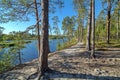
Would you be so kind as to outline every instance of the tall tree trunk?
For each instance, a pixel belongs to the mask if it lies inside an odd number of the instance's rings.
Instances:
[[[83,41],[83,37],[84,31],[84,17],[83,15],[83,20],[81,30],[81,43]]]
[[[118,14],[117,12],[118,16],[118,20],[117,29],[117,40],[119,40],[119,0],[118,1]]]
[[[18,53],[19,57],[19,64],[22,64],[21,55],[20,48]]]
[[[21,50],[21,41],[19,39],[18,44],[19,44],[18,47],[18,54],[19,64],[22,64],[21,52],[20,48]],[[18,35],[18,40],[20,37],[20,32]]]
[[[39,72],[40,76],[44,74],[49,68],[48,67],[48,58],[49,48],[48,35],[48,30],[49,24],[48,19],[49,21],[48,17],[48,13],[49,9],[48,11],[49,5],[49,1],[47,0],[41,0],[42,14],[42,21],[41,19],[42,23],[42,26],[41,31],[42,29],[41,36],[41,41],[40,54],[39,58],[40,64],[39,68],[40,66],[40,71]]]
[[[118,11],[118,19],[117,30],[117,41],[119,38],[119,9]]]
[[[95,57],[95,0],[92,0],[92,46],[91,57]]]
[[[80,42],[80,19],[78,18],[77,23],[78,21],[78,28],[77,32],[78,42]],[[81,17],[80,16],[80,14],[78,12],[78,17]]]
[[[38,56],[40,56],[40,31],[39,22],[38,9],[36,0],[34,0],[35,9],[36,17],[36,21],[37,33],[38,46]],[[40,70],[40,66],[39,68],[40,64],[39,57],[38,59],[38,63],[39,61],[38,68],[38,73]]]
[[[78,42],[80,42],[80,26],[78,25],[77,38],[78,36]]]
[[[109,0],[107,1],[108,5],[107,18],[107,42],[109,45],[110,41],[110,25],[111,13],[111,4]]]
[[[91,49],[91,18],[92,6],[92,1],[90,0],[90,7],[89,12],[88,21],[87,34],[86,44],[86,48],[89,52]]]

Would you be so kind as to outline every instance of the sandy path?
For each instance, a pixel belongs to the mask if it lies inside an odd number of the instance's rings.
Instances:
[[[84,46],[83,48],[82,44],[78,43],[77,45],[73,46],[70,48],[57,52],[50,54],[53,55],[49,57],[49,67],[54,71],[50,72],[44,74],[46,75],[42,78],[45,80],[120,80],[120,50],[114,51],[116,50],[106,51],[96,51],[96,54],[97,58],[95,59],[90,59],[89,56],[90,52],[85,51]],[[36,60],[34,60],[32,61],[27,63],[12,70],[0,75],[0,80],[35,80],[36,75],[33,74],[36,73],[37,69],[37,64],[38,64]]]

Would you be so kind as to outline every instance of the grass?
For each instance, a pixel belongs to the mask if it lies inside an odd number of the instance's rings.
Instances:
[[[62,44],[59,43],[57,46],[57,50],[59,51],[60,50],[65,49],[74,45],[77,44],[77,40],[74,38],[72,39],[71,40],[66,42]]]
[[[11,41],[13,42],[0,42],[0,48],[10,47],[14,46],[20,42],[14,41],[15,42]],[[19,43],[24,44],[26,44],[32,42],[30,41],[22,41]]]
[[[109,44],[105,42],[101,41],[96,42],[96,47],[99,48],[120,48],[120,41],[115,40],[111,40]]]

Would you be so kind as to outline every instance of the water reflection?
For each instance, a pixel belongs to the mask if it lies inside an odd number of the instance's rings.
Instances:
[[[37,41],[35,40],[30,43],[25,45],[25,48],[21,50],[22,56],[21,55],[22,59],[22,62],[25,62],[30,61],[38,57],[37,45]],[[57,40],[55,39],[52,40],[49,40],[49,44],[50,50],[51,52],[55,52],[57,48],[58,43],[61,43],[62,45],[63,41],[62,39]]]

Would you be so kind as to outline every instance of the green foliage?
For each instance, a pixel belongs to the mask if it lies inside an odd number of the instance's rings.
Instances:
[[[35,9],[34,11],[35,5],[34,4],[34,0],[0,0],[0,4],[1,10],[0,15],[1,13],[0,18],[0,23],[5,23],[11,21],[29,21],[30,17],[29,15],[34,16],[32,17],[36,17],[35,14]],[[64,7],[63,6],[63,1],[61,0],[51,0],[49,1],[50,3],[50,12],[55,12],[56,6],[58,6],[60,8]],[[37,3],[39,7],[38,6],[39,9],[40,14],[39,12],[40,15],[41,11],[41,7],[40,3],[41,5],[40,1],[37,1]]]
[[[19,55],[18,52],[20,51],[20,49],[24,48],[23,44],[21,45],[21,44],[18,44],[18,42],[14,44],[14,46],[10,47],[8,49],[6,48],[6,46],[5,46],[5,49],[7,49],[4,53],[0,54],[0,72],[4,71],[11,68],[14,66],[15,61],[17,61],[19,57]],[[1,50],[3,50],[1,49]],[[6,44],[5,44],[6,45]],[[20,57],[21,58],[21,57]]]
[[[68,16],[64,18],[62,22],[62,30],[64,31],[64,35],[66,35],[70,41],[70,37],[71,39],[74,35],[75,31],[75,17],[74,16],[70,17]]]
[[[58,43],[57,48],[57,50],[60,50],[62,46],[60,43]]]
[[[84,32],[85,24],[84,26],[85,22],[87,22],[88,13],[89,3],[90,0],[73,0],[74,9],[77,11],[77,16],[76,21],[77,23],[76,36],[78,39],[78,41],[83,41],[84,38],[86,34],[84,34],[85,30]]]
[[[55,16],[52,18],[53,22],[53,27],[54,33],[58,36],[61,34],[58,26],[58,22],[60,22],[58,18],[58,16]]]
[[[89,1],[91,0],[73,0],[74,9],[77,10],[78,15],[78,19],[79,23],[81,18],[82,20],[82,18],[87,16],[88,10],[87,10],[89,6]]]
[[[8,61],[0,60],[0,72],[4,71],[12,67],[10,62]]]
[[[106,15],[104,11],[102,10],[98,16],[96,20],[96,27],[95,34],[96,38],[95,36],[96,40],[96,41],[100,42],[98,41],[105,41],[107,37],[107,33],[106,35],[107,31],[106,24],[107,26],[106,21],[106,16],[105,18]],[[110,39],[113,40],[111,39],[116,39],[117,37],[117,32],[120,30],[117,30],[118,19],[117,21],[117,19],[118,17],[115,12],[111,14],[111,18],[110,31]]]
[[[111,39],[110,43],[111,42],[112,43],[108,44],[104,41],[100,41],[96,43],[96,48],[120,48],[120,38],[119,40],[115,39]]]
[[[4,71],[8,69],[12,68],[14,61],[17,61],[15,60],[16,56],[15,58],[16,55],[15,52],[13,53],[12,49],[9,49],[7,52],[0,55],[1,56],[0,59],[0,72]]]
[[[49,39],[62,39],[66,37],[66,36],[61,35],[63,36],[51,35],[49,35]]]
[[[77,42],[76,38],[72,38],[71,40],[66,42],[62,44],[59,43],[57,46],[57,50],[61,50],[72,46],[76,44],[77,44]]]
[[[0,42],[1,49],[2,48],[13,47],[18,45],[19,42],[17,41],[12,41],[8,42]],[[20,41],[19,47],[21,43],[21,46],[25,45],[24,44],[32,42],[30,41],[26,41],[22,40],[24,41]],[[24,47],[22,47],[22,48],[23,48]]]
[[[12,33],[10,37],[10,35],[4,35],[2,38],[2,42],[1,40],[0,45],[1,51],[3,49],[7,49],[4,53],[0,54],[0,71],[4,71],[12,67],[15,62],[15,61],[19,60],[20,64],[21,63],[21,59],[20,55],[21,55],[20,51],[23,47],[24,49],[24,44],[32,42],[27,40],[28,41],[26,41],[22,39],[24,37],[19,36],[22,34],[19,32],[16,33],[15,31],[13,35]],[[11,39],[9,38],[12,37]]]
[[[35,34],[31,34],[26,32],[26,33],[20,31],[18,32],[13,31],[13,32],[8,33],[10,34],[2,34],[0,37],[0,41],[2,42],[11,41],[24,40],[31,40],[36,39],[36,35]]]

